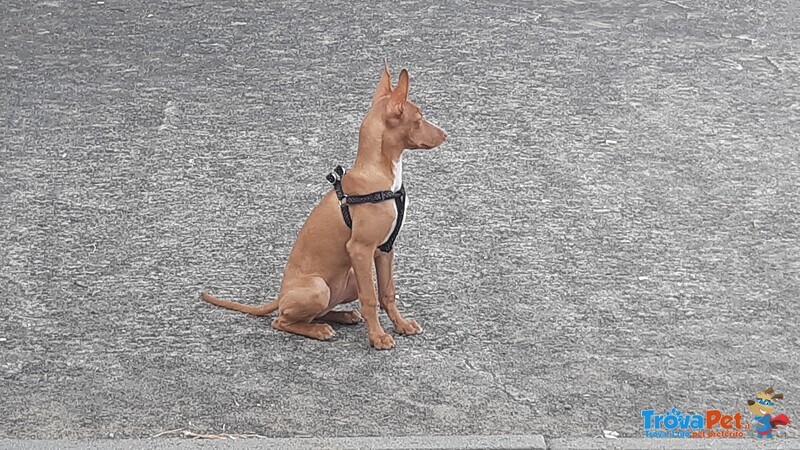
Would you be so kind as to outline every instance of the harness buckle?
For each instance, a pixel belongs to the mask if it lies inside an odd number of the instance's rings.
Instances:
[[[343,206],[347,206],[348,203],[347,202],[348,197],[347,195],[343,195],[339,200],[339,205],[343,207]]]
[[[341,181],[346,171],[340,164],[330,173],[326,177],[327,181],[334,184]]]
[[[334,169],[334,173],[338,175],[341,178],[346,172],[346,170],[340,165],[339,165]]]

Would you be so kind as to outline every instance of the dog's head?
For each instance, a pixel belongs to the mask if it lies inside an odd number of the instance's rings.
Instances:
[[[384,66],[384,70],[373,98],[371,113],[379,117],[384,126],[383,141],[407,149],[432,149],[443,143],[447,136],[446,132],[425,119],[420,108],[408,100],[409,84],[409,75],[407,70],[403,69],[400,74],[397,86],[392,89],[391,76],[387,65]]]

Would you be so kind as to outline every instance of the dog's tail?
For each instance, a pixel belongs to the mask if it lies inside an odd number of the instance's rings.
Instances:
[[[221,299],[204,292],[201,295],[202,299],[217,306],[250,314],[258,316],[264,316],[270,314],[278,309],[278,299],[266,304],[255,306],[247,305],[231,301]]]

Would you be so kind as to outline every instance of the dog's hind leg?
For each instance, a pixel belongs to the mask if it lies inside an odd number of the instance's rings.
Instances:
[[[330,311],[317,318],[322,321],[346,325],[358,324],[358,323],[362,322],[362,315],[357,311]],[[349,303],[357,300],[358,296],[357,286],[355,281],[355,277],[352,267],[348,273],[344,291],[341,296],[344,299],[338,303]]]
[[[313,277],[305,280],[301,283],[293,283],[293,286],[280,294],[280,315],[272,323],[273,328],[283,331],[321,340],[327,340],[334,336],[335,332],[329,324],[311,323],[327,309],[330,299],[330,289],[323,279],[318,277]]]

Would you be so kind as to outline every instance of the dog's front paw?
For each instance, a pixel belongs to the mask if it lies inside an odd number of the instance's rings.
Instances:
[[[404,335],[412,335],[417,334],[422,332],[421,326],[414,320],[403,320],[396,323],[394,328],[397,333]]]
[[[387,333],[383,332],[382,334],[377,334],[373,336],[370,336],[370,342],[373,347],[378,350],[385,350],[392,349],[395,345],[394,339]]]

